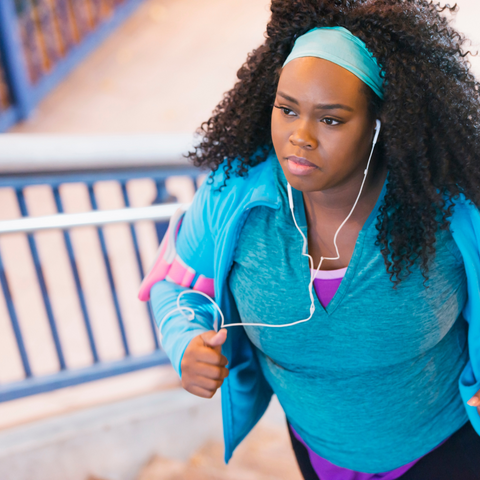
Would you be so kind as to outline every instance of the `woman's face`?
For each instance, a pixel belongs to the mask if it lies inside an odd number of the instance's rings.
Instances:
[[[303,192],[324,191],[344,186],[362,176],[370,153],[374,133],[375,121],[369,113],[367,96],[363,82],[350,72],[331,62],[314,57],[306,57],[293,60],[283,68],[279,81],[271,121],[273,145],[287,180],[294,188]]]

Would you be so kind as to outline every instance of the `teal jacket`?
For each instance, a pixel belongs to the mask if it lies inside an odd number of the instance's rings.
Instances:
[[[147,301],[150,297],[157,324],[161,326],[162,345],[179,375],[183,354],[190,341],[201,333],[214,328],[214,309],[201,295],[187,295],[182,297],[181,305],[193,307],[197,315],[192,321],[177,311],[165,317],[176,308],[178,294],[187,289],[199,290],[213,296],[225,315],[226,323],[236,323],[241,321],[227,281],[240,231],[251,208],[262,205],[277,209],[281,204],[274,182],[272,163],[278,160],[272,154],[266,161],[249,170],[248,177],[231,177],[222,190],[218,192],[218,187],[223,184],[224,175],[221,169],[215,174],[212,184],[205,182],[196,194],[190,207],[174,216],[161,246],[154,265],[142,283],[139,298]],[[229,361],[230,374],[221,386],[223,423],[226,463],[231,457],[234,450],[255,425],[266,410],[273,392],[263,376],[252,346],[242,327],[229,328],[227,339],[221,350]],[[461,375],[459,388],[469,417],[476,431],[480,434],[480,417],[476,408],[465,403],[480,389],[480,213],[473,204],[462,198],[456,201],[451,221],[451,232],[463,257],[468,284],[468,300],[462,314],[469,324],[469,362]]]

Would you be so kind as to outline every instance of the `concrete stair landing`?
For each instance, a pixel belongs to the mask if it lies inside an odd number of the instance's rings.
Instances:
[[[247,438],[238,449],[229,464],[225,465],[223,459],[223,446],[221,442],[215,441],[209,441],[201,448],[186,462],[163,458],[158,456],[153,457],[144,467],[135,480],[301,480],[302,477],[296,464],[286,429],[278,426],[260,424]]]

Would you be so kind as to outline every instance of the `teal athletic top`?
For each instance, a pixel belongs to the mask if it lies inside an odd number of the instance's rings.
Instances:
[[[285,328],[244,327],[255,349],[262,370],[295,430],[314,452],[338,466],[361,472],[375,473],[393,470],[426,454],[467,422],[467,416],[458,388],[459,378],[468,361],[467,334],[468,325],[460,314],[467,300],[467,281],[461,254],[449,231],[438,231],[436,253],[430,264],[428,289],[419,268],[413,268],[411,274],[394,289],[376,240],[376,218],[386,190],[385,185],[375,207],[359,234],[351,261],[335,296],[325,309],[315,297],[315,314],[309,322]],[[302,239],[293,222],[288,204],[285,178],[278,162],[274,162],[274,173],[282,202],[278,210],[263,206],[252,207],[240,234],[229,279],[229,284],[242,321],[283,324],[309,317],[310,301],[307,288],[310,277],[308,260],[301,256]],[[293,190],[297,223],[307,236],[307,228],[302,193]]]

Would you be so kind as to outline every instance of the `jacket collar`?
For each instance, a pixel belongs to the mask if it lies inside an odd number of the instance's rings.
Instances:
[[[272,150],[266,160],[258,165],[250,169],[247,179],[249,185],[250,197],[247,206],[258,203],[265,204],[274,208],[279,208],[281,204],[281,197],[275,181],[275,173],[274,168],[278,165],[278,160],[274,151]]]

